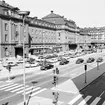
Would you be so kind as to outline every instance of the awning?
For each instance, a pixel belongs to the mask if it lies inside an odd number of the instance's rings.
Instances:
[[[50,49],[52,48],[46,47],[31,47],[30,50],[39,49]]]

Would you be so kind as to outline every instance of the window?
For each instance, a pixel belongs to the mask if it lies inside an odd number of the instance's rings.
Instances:
[[[59,38],[60,36],[60,31],[59,33]]]
[[[6,33],[5,36],[5,42],[9,41],[7,39],[8,35]]]
[[[5,49],[5,57],[8,57],[9,56],[9,52],[7,48],[3,48]]]
[[[15,39],[14,37],[15,41],[17,41],[19,40],[19,34],[17,30],[15,33]]]
[[[9,24],[5,23],[5,31],[9,30],[8,29],[8,25]]]

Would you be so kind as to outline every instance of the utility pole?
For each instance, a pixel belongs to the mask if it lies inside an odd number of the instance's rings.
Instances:
[[[85,74],[85,83],[87,83],[87,73],[86,75],[87,69],[87,65],[86,62],[84,66]]]
[[[97,70],[99,70],[99,62],[97,60]]]

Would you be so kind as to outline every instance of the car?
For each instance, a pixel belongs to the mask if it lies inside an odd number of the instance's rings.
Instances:
[[[8,61],[8,65],[12,66],[16,66],[19,65],[15,62],[11,62],[13,61],[9,62]]]
[[[84,62],[85,61],[81,58],[78,58],[76,62],[76,64],[79,64]]]
[[[100,57],[95,61],[99,63],[103,61],[103,59],[104,58]]]
[[[59,63],[59,65],[64,65],[69,63],[69,61],[67,59],[63,58]]]
[[[49,60],[46,60],[38,62],[38,65],[41,66],[45,65],[51,62],[47,61]]]
[[[64,59],[66,59],[61,56],[60,55],[57,59],[59,60],[57,61],[60,61]]]
[[[92,57],[90,58],[88,58],[87,63],[91,63],[95,61],[96,60]]]
[[[53,63],[57,62],[59,60],[56,58],[50,58],[52,59],[48,59],[47,61]]]
[[[35,67],[38,66],[38,62],[33,62],[35,63],[31,63],[31,67]]]
[[[50,64],[46,64],[40,67],[41,70],[46,70],[50,69],[54,67],[54,65]]]
[[[27,61],[28,62],[32,64],[35,62],[35,59],[31,58],[28,58]]]
[[[31,66],[32,65],[28,62],[25,63],[25,68],[30,68]]]

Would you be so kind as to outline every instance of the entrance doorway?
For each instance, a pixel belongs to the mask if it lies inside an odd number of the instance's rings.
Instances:
[[[23,48],[15,48],[15,57],[20,56],[22,57],[23,55]]]

